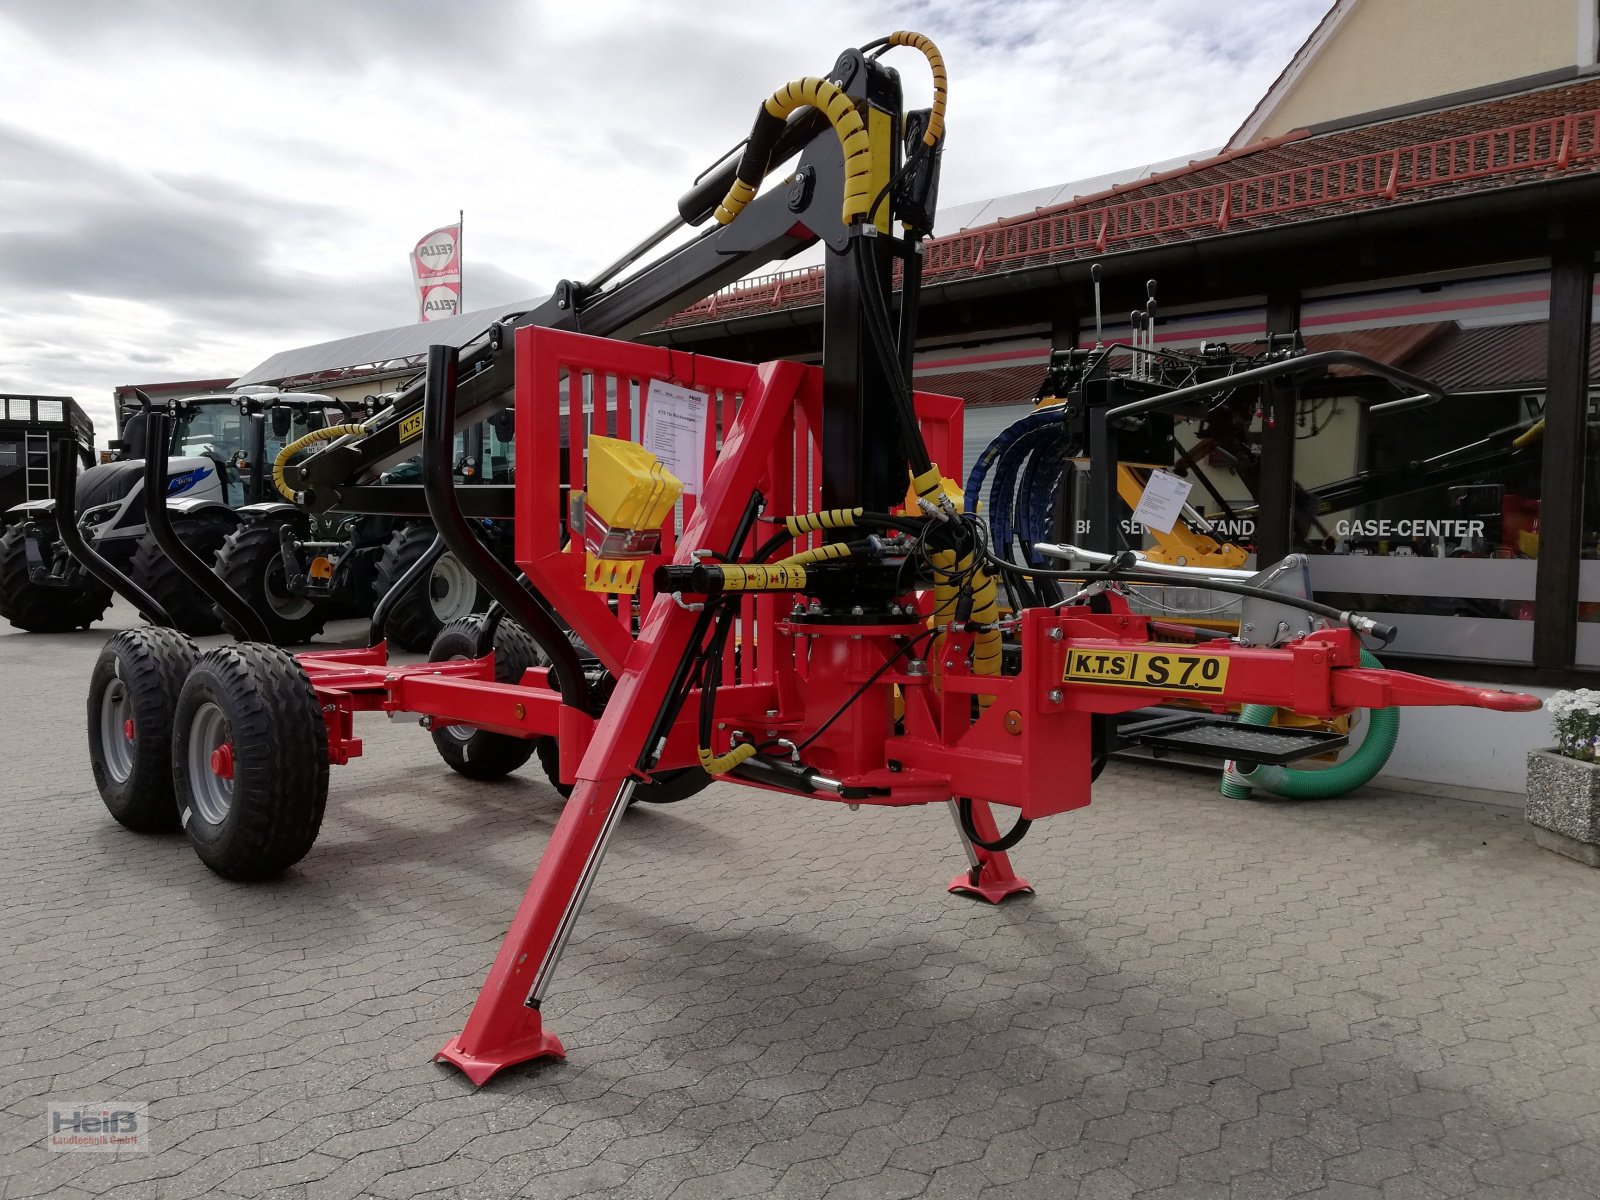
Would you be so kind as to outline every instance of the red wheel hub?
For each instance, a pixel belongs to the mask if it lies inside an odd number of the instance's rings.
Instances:
[[[224,743],[212,751],[210,758],[210,766],[216,776],[230,781],[234,775],[234,759],[231,743]]]
[[[134,722],[132,717],[124,720],[123,728],[124,738],[130,742],[134,740],[135,732]]]

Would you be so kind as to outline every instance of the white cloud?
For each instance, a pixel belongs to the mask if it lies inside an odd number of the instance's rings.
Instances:
[[[947,204],[1063,182],[1220,143],[1237,126],[1323,12],[1325,0],[1153,0],[1137,5],[1079,1],[754,4],[721,9],[626,0],[604,4],[286,0],[243,5],[78,0],[8,7],[0,17],[11,104],[0,120],[0,233],[0,390],[75,394],[110,437],[109,392],[116,384],[236,375],[278,350],[411,320],[415,309],[404,255],[418,236],[465,208],[468,306],[539,295],[560,277],[582,278],[663,221],[698,171],[743,136],[762,96],[791,77],[825,73],[840,50],[895,28],[919,28],[939,42],[951,69],[951,121],[941,194]],[[894,53],[913,103],[926,102],[927,71],[915,54]]]

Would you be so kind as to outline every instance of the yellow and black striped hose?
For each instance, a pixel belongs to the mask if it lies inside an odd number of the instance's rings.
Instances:
[[[842,220],[846,226],[867,212],[871,190],[872,149],[866,126],[849,97],[829,80],[806,76],[783,86],[764,101],[736,170],[736,178],[714,215],[720,225],[733,221],[756,194],[768,168],[771,153],[790,113],[809,105],[824,114],[840,140],[844,157],[845,174]]]
[[[930,147],[936,144],[943,135],[944,123],[948,92],[948,77],[943,57],[935,44],[925,35],[911,31],[901,30],[888,35],[887,41],[890,46],[903,46],[921,51],[927,59],[933,76],[934,94],[930,112],[929,124],[923,138],[924,143]]]
[[[347,435],[362,435],[368,432],[365,426],[357,424],[342,424],[315,430],[284,446],[275,457],[272,468],[272,481],[276,490],[290,502],[296,502],[296,493],[287,483],[285,468],[293,457],[301,451],[318,442],[334,440]]]

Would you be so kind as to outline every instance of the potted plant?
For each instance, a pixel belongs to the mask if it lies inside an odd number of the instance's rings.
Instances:
[[[1581,689],[1555,694],[1547,701],[1556,741],[1554,748],[1530,750],[1528,760],[1526,819],[1533,827],[1535,841],[1542,847],[1600,868],[1600,760],[1600,690]]]

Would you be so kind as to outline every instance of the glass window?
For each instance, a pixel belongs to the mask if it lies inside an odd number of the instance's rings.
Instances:
[[[508,407],[484,422],[482,481],[490,483],[511,483],[514,479],[515,451],[514,437],[514,410]]]
[[[216,454],[226,457],[245,444],[242,426],[243,416],[231,403],[182,406],[174,432],[173,453],[179,456],[194,456]]]
[[[1300,398],[1296,413],[1297,543],[1312,556],[1312,584],[1321,600],[1388,619],[1401,630],[1389,654],[1526,662],[1531,661],[1541,500],[1543,383],[1548,347],[1548,272],[1541,269],[1312,298],[1303,304],[1301,324],[1309,350],[1349,348],[1438,383],[1451,394],[1444,402],[1388,407],[1397,393],[1339,367],[1333,381]]]
[[[1586,451],[1584,463],[1582,520],[1580,534],[1579,596],[1575,662],[1583,666],[1600,666],[1600,391],[1600,370],[1596,367],[1600,354],[1600,329],[1591,324],[1590,367],[1589,375],[1590,389],[1586,426]],[[1593,317],[1600,320],[1600,304],[1596,305]]]

